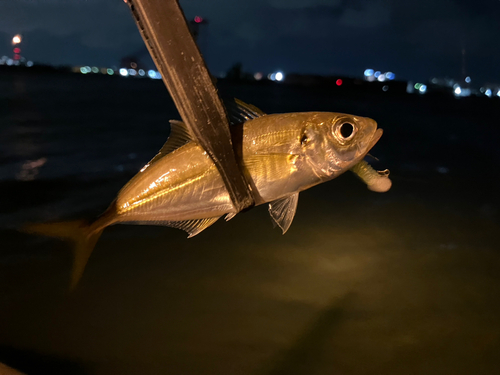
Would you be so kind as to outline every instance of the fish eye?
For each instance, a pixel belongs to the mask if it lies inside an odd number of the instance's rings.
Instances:
[[[303,146],[307,144],[309,140],[306,134],[304,133],[301,137],[300,142],[302,146],[303,144]]]
[[[342,138],[346,139],[350,138],[353,135],[354,131],[354,127],[351,123],[345,122],[339,126],[339,132],[342,137]]]

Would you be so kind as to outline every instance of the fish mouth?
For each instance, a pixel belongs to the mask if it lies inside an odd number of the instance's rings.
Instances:
[[[360,148],[360,154],[358,154],[358,156],[355,161],[355,164],[364,159],[364,158],[368,153],[376,144],[380,139],[383,133],[383,129],[377,128],[379,129],[376,129],[371,138],[368,142],[368,144],[365,149],[361,151],[363,146],[361,145],[357,146]]]
[[[370,151],[380,139],[383,133],[383,130],[379,128],[380,129],[377,129],[373,135],[371,140],[367,148],[366,152]]]

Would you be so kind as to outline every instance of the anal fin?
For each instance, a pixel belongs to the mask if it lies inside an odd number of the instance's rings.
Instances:
[[[216,222],[221,216],[217,216],[217,217],[179,221],[164,221],[160,220],[154,221],[142,221],[126,222],[122,224],[155,225],[166,226],[186,231],[189,234],[188,237],[189,238],[193,237],[201,232]]]

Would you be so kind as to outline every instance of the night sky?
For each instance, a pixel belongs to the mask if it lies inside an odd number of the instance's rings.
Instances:
[[[242,62],[245,71],[267,73],[278,70],[288,72],[361,76],[365,68],[394,72],[399,79],[425,80],[435,76],[461,79],[462,49],[466,50],[466,70],[476,85],[488,82],[500,82],[500,0],[240,0],[191,0],[180,2],[187,17],[202,16],[210,21],[200,41],[202,50],[212,72],[218,76],[236,62]],[[144,50],[143,43],[126,4],[121,0],[0,0],[0,55],[11,55],[11,38],[17,33],[23,33],[22,54],[35,62],[57,65],[81,65],[118,66],[121,58]]]

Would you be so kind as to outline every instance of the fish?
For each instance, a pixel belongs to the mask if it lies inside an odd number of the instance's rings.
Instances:
[[[328,112],[303,112],[279,114],[267,114],[254,106],[235,99],[234,105],[227,108],[233,124],[230,128],[235,155],[244,176],[249,185],[256,206],[268,204],[269,213],[275,225],[279,226],[284,234],[288,231],[296,212],[300,192],[335,178],[358,165],[383,134],[373,119],[348,114]],[[215,164],[207,153],[196,141],[184,123],[176,120],[170,120],[171,132],[165,144],[156,156],[139,171],[119,192],[116,198],[102,215],[90,224],[82,221],[31,224],[25,229],[30,233],[72,240],[76,246],[71,281],[71,289],[75,286],[81,277],[94,247],[105,228],[115,224],[161,225],[181,229],[187,232],[189,237],[193,237],[209,227],[224,215],[228,221],[238,214]]]

